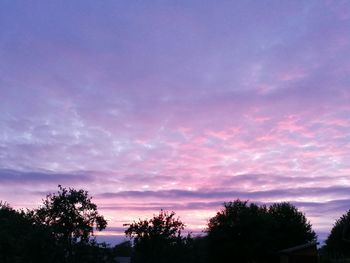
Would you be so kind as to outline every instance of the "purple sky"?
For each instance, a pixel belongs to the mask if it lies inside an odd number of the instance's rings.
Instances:
[[[350,1],[342,1],[86,1],[24,1],[2,0],[0,4],[0,200],[5,200],[17,208],[38,206],[46,193],[56,191],[58,184],[88,190],[109,222],[108,234],[121,234],[122,224],[141,217],[150,217],[162,208],[176,211],[191,230],[201,231],[223,202],[239,198],[259,202],[291,201],[305,212],[322,239],[338,217],[350,208]]]

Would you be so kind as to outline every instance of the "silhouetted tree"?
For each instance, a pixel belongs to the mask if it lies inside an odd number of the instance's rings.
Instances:
[[[39,262],[48,263],[92,263],[99,262],[103,263],[114,262],[113,257],[112,249],[105,244],[101,244],[97,243],[93,236],[94,229],[101,230],[105,228],[107,224],[106,220],[98,213],[96,205],[91,200],[86,191],[82,190],[67,189],[60,186],[57,194],[51,194],[46,197],[42,206],[38,209],[24,212],[23,210],[17,211],[11,208],[8,204],[0,202],[0,263],[35,263]]]
[[[213,217],[208,223],[209,259],[210,262],[223,262],[228,259],[232,261],[233,259],[239,262],[249,262],[255,259],[261,258],[264,253],[265,245],[264,240],[267,234],[267,230],[265,226],[268,221],[267,214],[267,210],[265,206],[260,207],[253,203],[250,204],[246,201],[235,200],[237,201],[224,203],[224,208]]]
[[[39,223],[50,227],[51,230],[58,242],[65,248],[68,260],[73,257],[73,249],[79,245],[91,246],[90,242],[94,232],[94,228],[100,231],[104,229],[107,225],[107,223],[103,216],[98,213],[96,204],[92,203],[92,198],[88,196],[88,192],[83,190],[76,190],[71,188],[67,189],[59,185],[59,191],[55,194],[48,194],[43,202],[42,206],[33,212],[33,218]]]
[[[210,219],[207,230],[209,244],[208,242],[209,262],[221,262],[228,258],[238,262],[270,262],[272,254],[281,249],[306,243],[315,240],[316,236],[305,216],[292,205],[288,203],[274,204],[268,208],[264,205],[259,205],[245,201],[235,200],[237,201],[225,203],[223,209]]]
[[[307,220],[304,214],[291,204],[286,202],[273,204],[269,207],[268,212],[270,220],[269,238],[270,250],[271,252],[303,244],[309,242],[317,241],[316,240],[317,237],[315,233],[312,229],[312,225]]]
[[[188,246],[189,260],[185,262],[200,263],[206,263],[208,260],[208,237],[206,236],[198,236],[191,239]]]
[[[131,257],[132,255],[133,250],[132,245],[130,241],[125,241],[121,243],[114,246],[116,247],[113,248],[114,254],[115,256],[122,257]]]
[[[326,241],[325,249],[331,258],[339,258],[350,257],[350,210],[349,210],[337,220],[336,221],[331,231],[331,232]]]
[[[40,262],[47,263],[62,262],[63,255],[59,249],[57,249],[56,243],[54,237],[46,226],[36,224],[24,211],[17,211],[13,209],[7,204],[0,202],[0,262],[5,263],[31,263]]]
[[[183,257],[187,256],[186,250],[190,237],[182,237],[182,231],[185,226],[178,218],[175,218],[175,213],[173,212],[169,213],[162,210],[158,215],[154,215],[153,219],[147,220],[141,220],[125,225],[129,228],[125,231],[125,235],[133,239],[135,254],[133,258],[134,262],[152,263],[179,262],[184,262]]]

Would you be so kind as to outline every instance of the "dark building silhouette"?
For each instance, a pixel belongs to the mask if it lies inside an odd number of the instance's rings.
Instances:
[[[317,248],[317,242],[311,242],[313,243],[309,243],[302,245],[289,248],[279,251],[280,261],[280,263],[317,263],[319,262],[319,258]]]

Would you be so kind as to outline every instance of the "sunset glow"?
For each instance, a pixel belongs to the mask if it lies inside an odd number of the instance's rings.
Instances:
[[[86,189],[93,196],[99,210],[109,221],[109,226],[103,234],[120,236],[124,229],[123,224],[145,217],[150,217],[161,209],[176,211],[189,230],[198,233],[204,229],[208,220],[222,207],[222,203],[238,198],[267,204],[282,201],[292,202],[304,212],[321,238],[330,231],[334,220],[350,208],[350,1],[344,1],[133,1],[5,1],[0,2],[0,198],[16,208],[33,208],[39,206],[44,195],[57,191],[57,185]]]

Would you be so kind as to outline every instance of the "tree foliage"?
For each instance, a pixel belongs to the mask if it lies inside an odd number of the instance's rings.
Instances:
[[[271,245],[271,250],[279,250],[309,242],[316,241],[316,234],[312,229],[312,225],[307,220],[304,214],[297,209],[296,207],[289,203],[284,202],[274,204],[269,207],[268,212],[270,220],[269,238],[269,242]]]
[[[275,204],[269,207],[263,205],[259,205],[245,201],[235,200],[237,201],[225,203],[224,208],[220,211],[209,221],[207,230],[209,243],[209,262],[217,262],[232,257],[239,262],[269,262],[272,255],[278,250],[316,240],[316,236],[305,216],[292,205],[288,203]]]
[[[329,253],[330,257],[337,258],[350,257],[350,210],[349,210],[337,220],[336,221],[332,229],[330,234],[327,239],[325,243],[326,243],[325,250]]]
[[[208,224],[209,252],[209,258],[210,262],[220,262],[228,258],[234,257],[239,262],[248,262],[252,257],[261,256],[264,248],[264,242],[261,242],[267,234],[266,230],[264,226],[267,220],[267,210],[265,206],[260,207],[254,203],[250,204],[246,201],[241,201],[237,200],[233,202],[224,203],[224,208],[213,217],[210,220]]]
[[[170,262],[182,262],[180,260],[185,254],[186,246],[188,238],[182,236],[182,230],[184,229],[185,225],[176,217],[174,212],[169,213],[162,210],[158,215],[154,215],[153,219],[135,221],[130,224],[126,224],[129,228],[125,231],[125,235],[133,239],[135,253],[134,258],[135,262],[153,263]]]
[[[95,261],[104,262],[101,258],[109,258],[101,255],[108,250],[99,244],[93,239],[94,229],[101,231],[107,226],[107,222],[102,215],[98,213],[96,204],[94,204],[89,196],[87,191],[82,190],[76,190],[72,188],[66,189],[59,185],[59,189],[57,193],[47,195],[43,201],[43,205],[30,213],[32,217],[37,224],[45,226],[49,228],[56,241],[57,250],[63,251],[63,262],[97,262]]]
[[[98,213],[96,204],[92,203],[92,198],[88,196],[88,192],[83,190],[76,190],[71,188],[67,189],[59,185],[59,191],[55,194],[49,194],[43,202],[42,206],[33,213],[37,221],[45,225],[50,226],[55,236],[70,245],[78,241],[84,242],[88,242],[90,237],[94,234],[94,229],[101,231],[107,226],[107,223],[103,216]]]
[[[93,203],[87,192],[83,190],[67,189],[60,186],[57,194],[51,194],[46,197],[41,207],[35,210],[21,211],[17,211],[13,209],[7,204],[0,202],[0,262],[8,263],[34,263],[38,262],[49,263],[77,263],[82,262],[86,263],[103,262],[101,263],[113,262],[113,252],[104,244],[99,244],[93,237],[94,229],[101,230],[105,228],[107,224],[106,220],[98,213],[96,204]]]
[[[56,250],[55,239],[47,227],[35,224],[33,220],[23,211],[17,211],[11,208],[8,204],[0,202],[0,262],[7,263],[12,263],[16,262],[20,263],[24,262],[29,263],[39,262],[48,263],[60,262],[60,251]]]
[[[132,245],[130,241],[125,241],[121,243],[114,246],[113,251],[114,251],[114,255],[118,257],[130,257],[132,256],[132,252],[133,250]]]

